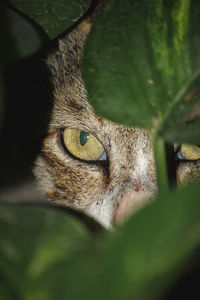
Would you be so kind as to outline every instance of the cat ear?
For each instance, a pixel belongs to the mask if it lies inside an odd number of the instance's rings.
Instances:
[[[98,12],[107,1],[108,0],[94,0],[85,15],[83,16],[73,25],[52,42],[53,44],[52,50],[49,54],[47,59],[47,63],[51,71],[52,77],[52,83],[55,90],[59,93],[59,89],[67,88],[70,86],[77,85],[77,82],[82,81],[82,61],[84,49],[85,42],[88,35],[90,31],[92,24],[95,19]]]

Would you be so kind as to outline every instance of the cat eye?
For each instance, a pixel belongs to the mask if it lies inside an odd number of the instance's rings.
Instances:
[[[106,152],[103,146],[102,145],[93,134],[83,131],[77,129],[73,129],[67,128],[63,131],[63,141],[65,146],[70,153],[77,158],[88,161],[99,161],[97,160],[103,161],[107,160],[107,157]]]
[[[183,143],[180,147],[178,153],[177,151],[177,155],[178,159],[183,160],[196,160],[200,159],[200,147],[196,145],[184,144]]]

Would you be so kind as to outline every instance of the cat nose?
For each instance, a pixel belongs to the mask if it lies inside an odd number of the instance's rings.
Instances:
[[[139,209],[147,202],[148,202],[153,195],[154,193],[151,191],[145,189],[142,185],[140,181],[139,181],[133,185],[132,188],[127,190],[119,196],[116,200],[116,206],[114,210],[113,217],[113,222],[111,222],[115,225],[118,225],[122,223],[135,212]]]

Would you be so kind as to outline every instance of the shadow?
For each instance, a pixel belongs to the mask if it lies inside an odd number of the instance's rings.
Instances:
[[[49,76],[49,72],[45,65],[44,59],[45,57],[44,50],[49,42],[48,37],[41,28],[21,12],[11,9],[16,12],[33,26],[39,36],[40,41],[40,46],[35,54],[33,54],[27,58],[21,59],[16,43],[7,14],[11,8],[0,5],[1,26],[2,40],[3,41],[0,53],[1,55],[1,73],[3,74],[4,94],[3,104],[4,108],[3,117],[3,123],[0,134],[1,134],[0,163],[1,168],[0,177],[0,187],[10,186],[31,177],[31,169],[32,163],[40,148],[42,138],[43,138],[48,121],[52,98]]]
[[[165,297],[163,297],[163,300],[171,300],[175,299],[188,300],[188,299],[193,300],[199,300],[200,298],[200,289],[199,285],[200,279],[200,247],[198,247],[195,251],[194,253],[185,266],[183,271],[173,285],[167,292]]]

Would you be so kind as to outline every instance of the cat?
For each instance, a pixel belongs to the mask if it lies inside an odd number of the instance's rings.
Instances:
[[[97,13],[101,5],[98,5],[90,11],[65,33],[57,39],[54,51],[49,54],[46,61],[51,73],[53,100],[53,107],[49,126],[40,152],[35,162],[33,171],[39,186],[49,200],[58,205],[69,207],[87,214],[108,229],[124,221],[127,217],[153,198],[157,190],[157,183],[155,165],[151,140],[147,133],[141,129],[128,127],[113,123],[97,115],[89,101],[82,77],[82,61],[85,42]],[[174,150],[178,153],[177,180],[180,185],[189,177],[192,172],[199,174],[200,160],[185,159],[179,146]]]

